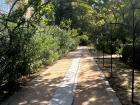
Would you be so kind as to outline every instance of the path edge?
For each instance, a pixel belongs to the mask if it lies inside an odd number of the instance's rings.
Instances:
[[[91,53],[88,49],[89,54],[93,57],[93,61],[97,71],[99,71],[101,77],[100,77],[102,80],[105,87],[105,89],[109,97],[111,102],[112,102],[113,105],[122,105],[119,99],[116,95],[116,93],[110,85],[105,76],[103,72],[99,67],[96,61],[96,59],[94,55],[92,54]]]
[[[111,102],[112,102],[113,105],[122,105],[119,99],[116,95],[116,93],[110,85],[105,76],[102,70],[101,70],[96,62],[95,57],[94,59],[94,55],[93,58],[95,61],[94,60],[97,71],[99,71],[101,78],[103,81],[105,88],[106,91],[109,97]]]

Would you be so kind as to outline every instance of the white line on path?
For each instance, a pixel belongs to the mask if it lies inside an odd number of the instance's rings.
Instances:
[[[79,70],[80,62],[80,58],[82,53],[82,49],[78,49],[80,50],[77,52],[76,51],[77,55],[76,53],[75,56],[72,62],[72,65],[70,67],[63,80],[58,87],[54,94],[52,98],[49,102],[49,105],[71,105],[73,101],[75,89],[76,87],[77,77]]]

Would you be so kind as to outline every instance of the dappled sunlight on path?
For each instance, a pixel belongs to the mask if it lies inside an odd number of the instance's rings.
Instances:
[[[91,57],[88,51],[89,47],[79,47],[76,51],[70,52],[67,56],[62,59],[57,61],[54,65],[48,67],[48,69],[45,69],[40,72],[38,76],[30,81],[12,96],[3,103],[2,105],[72,105],[121,105],[119,104],[112,104],[112,98],[108,96],[107,90],[104,83],[104,80],[101,74],[98,70],[97,66],[92,56]]]
[[[72,60],[74,56],[77,52],[79,50],[75,50],[77,51],[70,52],[67,56],[62,59],[57,61],[58,62],[51,66],[47,69],[41,70],[44,72],[40,72],[39,76],[38,76],[34,79],[28,82],[27,85],[22,87],[22,89],[17,92],[11,97],[2,104],[3,105],[47,105],[49,100],[50,100],[54,92],[59,84],[63,79],[72,62]]]
[[[78,83],[75,97],[74,104],[72,105],[112,105],[112,104],[105,89],[103,81],[100,76],[100,74],[96,69],[94,62],[93,57],[90,56],[87,50],[85,50],[82,57],[81,61],[80,72],[78,80]]]

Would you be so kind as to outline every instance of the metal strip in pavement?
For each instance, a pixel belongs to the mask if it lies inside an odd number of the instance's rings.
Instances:
[[[49,105],[71,105],[73,101],[75,89],[76,87],[76,80],[79,69],[80,62],[81,52],[82,54],[82,49],[79,49],[79,53],[76,54],[72,62],[72,65],[70,67],[63,80],[58,87],[54,94],[52,98],[49,102]]]

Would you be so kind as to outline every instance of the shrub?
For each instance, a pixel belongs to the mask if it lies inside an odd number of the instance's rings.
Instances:
[[[77,31],[75,29],[69,30],[64,30],[60,29],[56,26],[39,26],[38,29],[36,28],[35,27],[36,31],[34,31],[34,28],[30,27],[27,33],[27,29],[22,28],[16,29],[18,30],[14,33],[13,33],[10,31],[6,31],[0,35],[0,54],[1,52],[0,59],[0,85],[3,84],[4,81],[8,82],[12,81],[16,81],[23,75],[25,75],[29,73],[37,71],[39,67],[41,67],[52,64],[61,57],[63,56],[70,51],[74,49],[78,46],[79,43],[77,35],[78,35]],[[10,37],[12,39],[9,39],[9,35]]]
[[[131,45],[125,45],[124,49],[123,47],[122,56],[122,60],[126,63],[130,64],[130,66],[132,66],[133,60],[133,46]],[[140,47],[138,44],[135,48],[135,65],[133,65],[137,68],[139,68],[140,66]]]
[[[99,44],[94,44],[96,45],[96,49],[102,51],[103,51],[104,48],[104,52],[108,54],[111,54],[111,48],[112,50],[112,54],[116,52],[117,50],[118,45],[112,44],[112,45],[111,47],[110,43],[104,43],[100,42]]]
[[[77,35],[77,33],[74,33],[73,32],[73,30],[67,30],[69,31],[59,29],[57,26],[46,26],[42,28],[44,28],[44,32],[40,32],[38,29],[38,31],[32,38],[28,46],[26,47],[29,47],[28,53],[30,69],[32,71],[36,71],[39,67],[53,64],[56,60],[57,60],[62,56],[69,52],[71,50],[75,49],[77,47],[78,43],[78,38],[76,38]]]
[[[89,44],[89,37],[87,33],[85,31],[80,37],[80,45],[85,45]]]
[[[130,58],[132,55],[132,45],[125,45],[122,51],[122,60],[125,62],[130,62]]]

